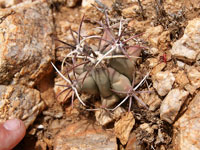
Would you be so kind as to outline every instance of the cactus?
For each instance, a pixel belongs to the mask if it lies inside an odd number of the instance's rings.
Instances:
[[[105,109],[109,109],[113,110],[117,108],[129,98],[130,102],[129,111],[131,106],[132,101],[132,97],[139,101],[143,106],[147,108],[146,104],[139,99],[136,95],[136,90],[139,86],[134,87],[135,71],[135,63],[141,52],[142,47],[138,46],[125,46],[127,41],[133,38],[133,36],[127,40],[123,41],[121,39],[123,31],[122,30],[122,23],[120,20],[120,25],[118,35],[116,38],[109,26],[108,22],[105,23],[107,25],[101,24],[104,30],[103,37],[95,36],[81,37],[81,28],[84,18],[83,16],[80,24],[79,29],[77,33],[71,30],[72,38],[73,36],[76,45],[71,45],[65,42],[58,40],[61,42],[68,45],[72,48],[71,52],[67,55],[63,61],[62,65],[62,69],[67,58],[72,58],[72,68],[68,71],[72,71],[74,80],[68,79],[57,69],[53,63],[52,64],[55,69],[61,76],[64,79],[70,84],[66,89],[72,88],[71,89],[74,98],[74,94],[85,107],[87,105],[80,99],[79,93],[86,93],[94,95],[100,95],[101,97],[102,104]],[[99,39],[99,46],[97,50],[93,50],[85,41],[90,38],[95,38]],[[117,106],[112,109],[110,108],[122,99],[123,99]],[[78,38],[75,38],[73,33],[76,33]],[[78,63],[80,58],[83,62]],[[147,76],[139,84],[139,85],[145,80]]]

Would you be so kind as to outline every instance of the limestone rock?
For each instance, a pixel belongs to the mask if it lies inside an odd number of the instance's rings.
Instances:
[[[16,118],[23,120],[26,126],[27,127],[33,123],[37,116],[44,108],[44,102],[40,100],[40,95],[39,91],[35,90],[36,89],[31,89],[21,85],[12,85],[10,86],[0,85],[0,122],[2,122],[9,119]]]
[[[157,73],[153,76],[153,86],[157,91],[160,96],[164,96],[170,91],[175,80],[175,78],[173,74],[170,71],[166,71],[164,72],[161,71]]]
[[[173,123],[173,122],[179,111],[182,105],[186,99],[189,94],[189,92],[184,90],[178,89],[179,88],[175,89],[174,89],[170,91],[163,101],[160,108],[160,117],[161,119],[166,121],[170,123],[170,124]]]
[[[47,73],[51,71],[52,67],[50,63],[54,58],[54,47],[53,40],[51,36],[53,32],[53,23],[52,14],[50,9],[47,3],[43,0],[37,0],[39,1],[23,3],[16,7],[1,10],[0,15],[5,17],[0,26],[0,41],[1,45],[0,50],[0,83],[3,84],[10,84],[8,83],[16,84],[20,83],[32,87]]]
[[[200,92],[198,92],[189,105],[188,109],[179,119],[174,125],[174,137],[173,141],[174,146],[174,150],[199,150],[200,146],[200,141],[199,143],[200,135],[200,96]]]
[[[193,62],[195,61],[198,54],[200,50],[200,29],[199,31],[200,25],[200,18],[197,18],[190,21],[189,22],[185,30],[184,34],[182,38],[175,42],[171,50],[170,49],[171,54],[179,59],[189,62]]]
[[[101,127],[94,124],[90,124],[87,120],[83,121],[83,120],[76,123],[68,125],[67,127],[60,131],[55,138],[54,143],[54,150],[61,150],[59,149],[66,150],[72,149],[75,150],[117,150],[117,146],[116,139],[112,132],[106,131],[101,128]]]

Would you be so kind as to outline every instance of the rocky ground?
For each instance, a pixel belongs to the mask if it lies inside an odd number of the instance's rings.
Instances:
[[[160,0],[41,0],[0,0],[0,98],[0,122],[16,117],[23,120],[27,128],[27,133],[24,139],[15,149],[36,149],[45,150],[50,149],[61,150],[75,149],[86,150],[179,150],[200,149],[200,91],[200,69],[199,65],[200,39],[200,0],[168,0],[164,1]],[[62,65],[63,60],[70,51],[70,47],[58,40],[74,45],[74,41],[71,35],[70,28],[77,33],[82,17],[84,16],[81,32],[81,36],[103,35],[103,30],[99,26],[98,22],[106,20],[104,9],[107,9],[107,18],[114,34],[118,33],[121,20],[124,31],[123,40],[136,35],[132,40],[128,41],[127,45],[139,45],[142,51],[135,64],[136,70],[135,83],[138,83],[149,73],[143,84],[136,91],[150,91],[148,92],[138,92],[137,96],[149,107],[146,110],[141,104],[134,100],[131,110],[127,111],[129,106],[128,101],[113,111],[102,109],[88,111],[75,97],[72,108],[71,101],[72,93],[67,90],[60,94],[65,87],[56,85],[68,85],[68,83],[60,77],[51,64],[52,61],[61,71],[67,67]],[[86,99],[87,106],[100,107],[100,97],[81,93],[81,99]],[[89,39],[88,43],[95,46],[98,40]]]

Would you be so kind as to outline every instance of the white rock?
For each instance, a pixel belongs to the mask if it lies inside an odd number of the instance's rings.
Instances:
[[[165,98],[161,105],[160,110],[160,117],[161,119],[166,121],[170,123],[170,124],[173,123],[173,122],[179,111],[182,105],[186,99],[189,94],[189,92],[181,89],[176,88],[178,89],[175,89],[171,90]]]
[[[193,62],[195,61],[197,56],[200,51],[200,18],[196,18],[191,21],[189,21],[188,25],[185,30],[185,32],[182,38],[175,42],[171,50],[170,51],[172,55],[182,60],[184,60],[188,62]]]
[[[10,7],[19,3],[23,1],[21,0],[0,0],[0,4],[5,6],[6,7]]]
[[[200,140],[199,142],[200,136],[200,91],[194,98],[191,102],[189,106],[187,111],[181,116],[177,122],[175,122],[174,127],[174,138],[173,140],[174,150],[199,150],[200,148]]]
[[[185,63],[181,61],[177,61],[177,64],[179,68],[184,68],[185,64]]]
[[[170,91],[175,80],[175,78],[173,74],[170,71],[166,71],[164,72],[161,71],[157,73],[153,76],[153,86],[157,91],[160,96],[164,96]]]

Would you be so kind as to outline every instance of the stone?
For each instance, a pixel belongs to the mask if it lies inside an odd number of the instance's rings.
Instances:
[[[179,70],[175,75],[175,82],[179,84],[180,87],[184,87],[185,85],[189,83],[189,81],[186,74],[184,70]]]
[[[185,91],[186,90],[192,95],[195,93],[196,89],[195,87],[190,84],[186,84],[184,87]]]
[[[142,101],[149,106],[149,110],[151,111],[155,111],[158,107],[159,109],[160,103],[161,105],[161,100],[158,96],[153,90],[151,93],[151,88],[148,94],[148,92],[146,93],[142,93],[141,96]]]
[[[188,71],[187,69],[187,73],[188,79],[189,79],[192,86],[196,88],[196,89],[200,87],[200,72],[194,67],[189,67]]]
[[[174,75],[169,71],[161,71],[157,73],[152,77],[153,79],[153,86],[156,90],[160,96],[165,96],[172,88],[173,82],[174,84],[175,79]]]
[[[128,142],[129,136],[132,129],[135,123],[135,120],[133,115],[132,112],[128,112],[126,113],[125,114],[125,115],[121,117],[121,119],[115,122],[114,129],[115,134],[118,139],[119,137],[120,142],[124,145]]]
[[[22,84],[27,86],[32,87],[38,82],[47,74],[52,71],[52,67],[50,62],[54,60],[54,48],[53,39],[51,35],[53,34],[53,19],[51,11],[48,4],[43,0],[40,0],[32,2],[22,3],[16,7],[7,8],[0,11],[0,17],[5,16],[0,25],[0,41],[1,45],[0,50],[0,84]]]
[[[161,71],[166,67],[166,63],[164,62],[158,64],[152,69],[151,74],[156,74]]]
[[[164,51],[169,50],[170,46],[171,39],[170,38],[170,31],[165,31],[160,34],[162,35],[159,35],[158,44],[158,49]]]
[[[195,62],[197,56],[200,51],[200,29],[200,18],[196,18],[188,22],[188,24],[184,32],[184,34],[182,38],[176,41],[173,45],[172,49],[170,51],[173,56],[184,61],[189,62]]]
[[[22,0],[0,0],[0,6],[3,7],[7,7],[5,8],[10,7],[14,5],[18,4],[22,2]]]
[[[149,27],[144,34],[145,35],[142,35],[143,38],[150,43],[153,47],[157,48],[159,39],[159,37],[163,31],[163,27],[160,25],[159,26],[153,27]]]
[[[54,150],[61,150],[59,149],[66,150],[72,149],[75,150],[80,150],[78,149],[85,150],[117,150],[117,143],[116,138],[113,133],[114,132],[104,130],[101,126],[97,126],[96,124],[92,124],[87,121],[89,120],[80,120],[79,122],[72,124],[67,125],[66,128],[62,129],[56,136],[54,139]]]
[[[69,7],[75,7],[77,3],[79,0],[67,0],[66,2],[66,6]]]
[[[147,59],[148,65],[151,69],[152,68],[156,66],[156,64],[157,66],[159,62],[157,58],[149,58]]]
[[[122,114],[125,113],[125,109],[121,108],[123,107],[118,107],[117,109],[112,112],[114,113],[111,113],[103,109],[102,109],[95,111],[95,114],[96,120],[100,125],[104,126],[110,123],[116,121],[114,120],[119,119]]]
[[[41,93],[37,90],[25,87],[26,86],[18,85],[9,85],[11,86],[0,85],[0,122],[6,121],[6,120],[14,118],[18,118],[22,120],[27,128],[34,122],[38,114],[43,110],[45,106],[43,101],[41,101],[40,94]]]
[[[187,98],[189,94],[189,92],[182,89],[180,89],[176,88],[176,89],[171,90],[165,98],[162,103],[160,109],[160,117],[161,119],[166,121],[171,124],[173,123],[182,105]]]
[[[181,61],[177,60],[177,65],[179,68],[184,69],[185,65],[185,63]]]
[[[200,146],[200,141],[199,143],[200,135],[200,92],[198,92],[189,105],[187,111],[175,122],[174,127],[174,136],[173,140],[174,150],[199,150]]]

